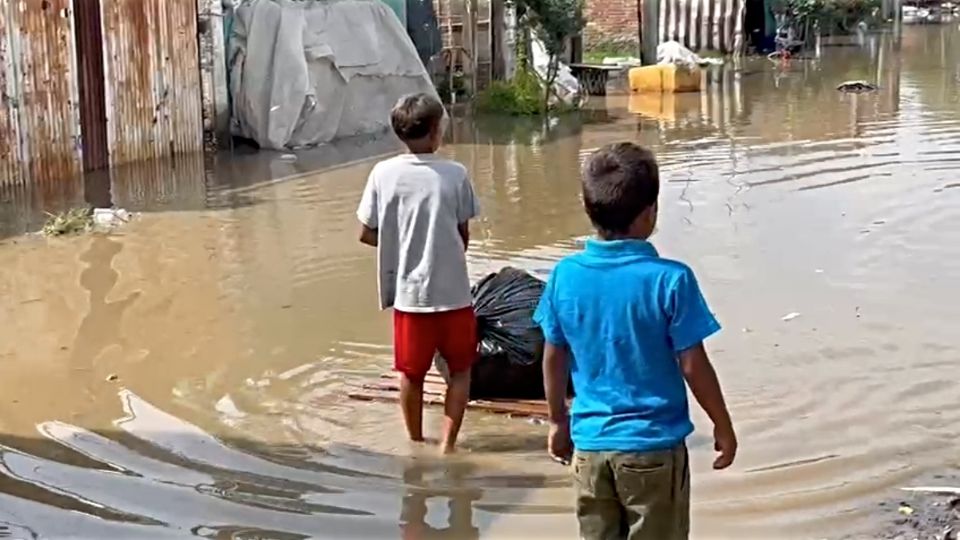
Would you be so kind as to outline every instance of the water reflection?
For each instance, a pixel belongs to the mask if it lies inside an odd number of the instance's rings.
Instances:
[[[405,467],[403,478],[406,488],[399,519],[402,539],[407,540],[425,540],[442,539],[471,540],[480,538],[480,531],[474,524],[474,503],[482,499],[482,491],[476,488],[470,488],[465,483],[465,479],[470,473],[472,468],[465,464],[451,464],[440,462],[419,462],[413,459]],[[440,512],[431,512],[431,503],[435,501],[441,502],[446,501],[446,520],[438,520],[435,515]],[[440,488],[430,486],[438,479],[443,483],[444,487]]]
[[[124,314],[128,307],[139,299],[140,291],[132,291],[121,298],[114,300],[108,300],[108,296],[113,290],[118,281],[119,275],[112,265],[114,259],[123,248],[122,244],[108,237],[95,235],[88,249],[79,259],[86,264],[86,269],[80,275],[80,285],[89,292],[88,311],[81,322],[71,348],[71,364],[78,374],[85,373],[88,377],[92,375],[92,368],[109,347],[118,347],[122,349],[125,345],[120,328]]]

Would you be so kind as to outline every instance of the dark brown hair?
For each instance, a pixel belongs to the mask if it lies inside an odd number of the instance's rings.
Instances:
[[[582,187],[585,210],[594,226],[601,234],[612,235],[628,233],[631,225],[642,212],[656,203],[659,193],[659,168],[655,157],[650,150],[632,143],[618,143],[603,147],[592,154],[584,165],[582,173]]]
[[[406,95],[401,98],[391,111],[391,125],[397,136],[404,142],[422,140],[429,136],[439,125],[445,113],[443,106],[436,98],[424,93]]]

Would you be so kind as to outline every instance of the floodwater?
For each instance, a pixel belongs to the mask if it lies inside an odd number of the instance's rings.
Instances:
[[[89,182],[2,191],[0,217],[0,538],[68,538],[574,538],[569,476],[543,455],[545,428],[522,420],[469,413],[460,456],[448,460],[407,446],[394,405],[350,401],[346,393],[390,368],[390,316],[376,311],[374,254],[356,242],[355,207],[372,161],[362,157],[392,150],[392,142],[343,147],[272,160],[251,156],[135,166]],[[867,538],[878,528],[876,504],[928,474],[960,466],[960,341],[956,328],[960,313],[960,34],[956,24],[905,28],[901,44],[880,35],[857,45],[824,48],[822,60],[799,60],[780,68],[763,59],[717,74],[715,84],[701,95],[595,100],[584,122],[568,119],[545,130],[516,120],[457,121],[445,152],[469,166],[484,208],[468,261],[474,277],[510,264],[542,276],[591,231],[578,203],[578,165],[583,156],[604,143],[627,139],[654,147],[663,166],[662,222],[655,240],[663,253],[691,263],[726,331],[709,343],[739,429],[743,451],[733,471],[711,472],[710,427],[698,413],[696,434],[690,439],[694,479],[693,521],[695,538]],[[114,234],[46,240],[20,233],[38,227],[44,209],[105,199],[144,213]],[[877,94],[843,95],[833,87],[847,79],[868,79],[881,85]],[[438,412],[429,411],[430,430],[439,430]]]

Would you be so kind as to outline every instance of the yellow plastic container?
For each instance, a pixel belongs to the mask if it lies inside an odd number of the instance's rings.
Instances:
[[[691,69],[677,67],[674,65],[664,65],[662,71],[662,75],[663,91],[672,93],[699,92],[701,89],[702,77],[700,68],[695,67]]]
[[[702,76],[699,68],[683,68],[673,65],[654,65],[632,68],[628,75],[631,92],[636,93],[672,93],[697,92],[701,90],[702,84]]]
[[[652,65],[632,68],[629,70],[628,77],[631,90],[632,93],[658,93],[662,92],[662,74],[660,65]]]

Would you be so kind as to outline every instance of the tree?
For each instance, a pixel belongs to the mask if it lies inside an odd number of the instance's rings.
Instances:
[[[559,74],[560,59],[570,39],[580,34],[585,25],[583,17],[583,0],[515,0],[518,17],[522,25],[532,30],[534,35],[541,41],[549,58],[547,71],[544,81],[543,101],[542,105],[544,115],[548,113],[550,100],[554,92],[554,85]]]

